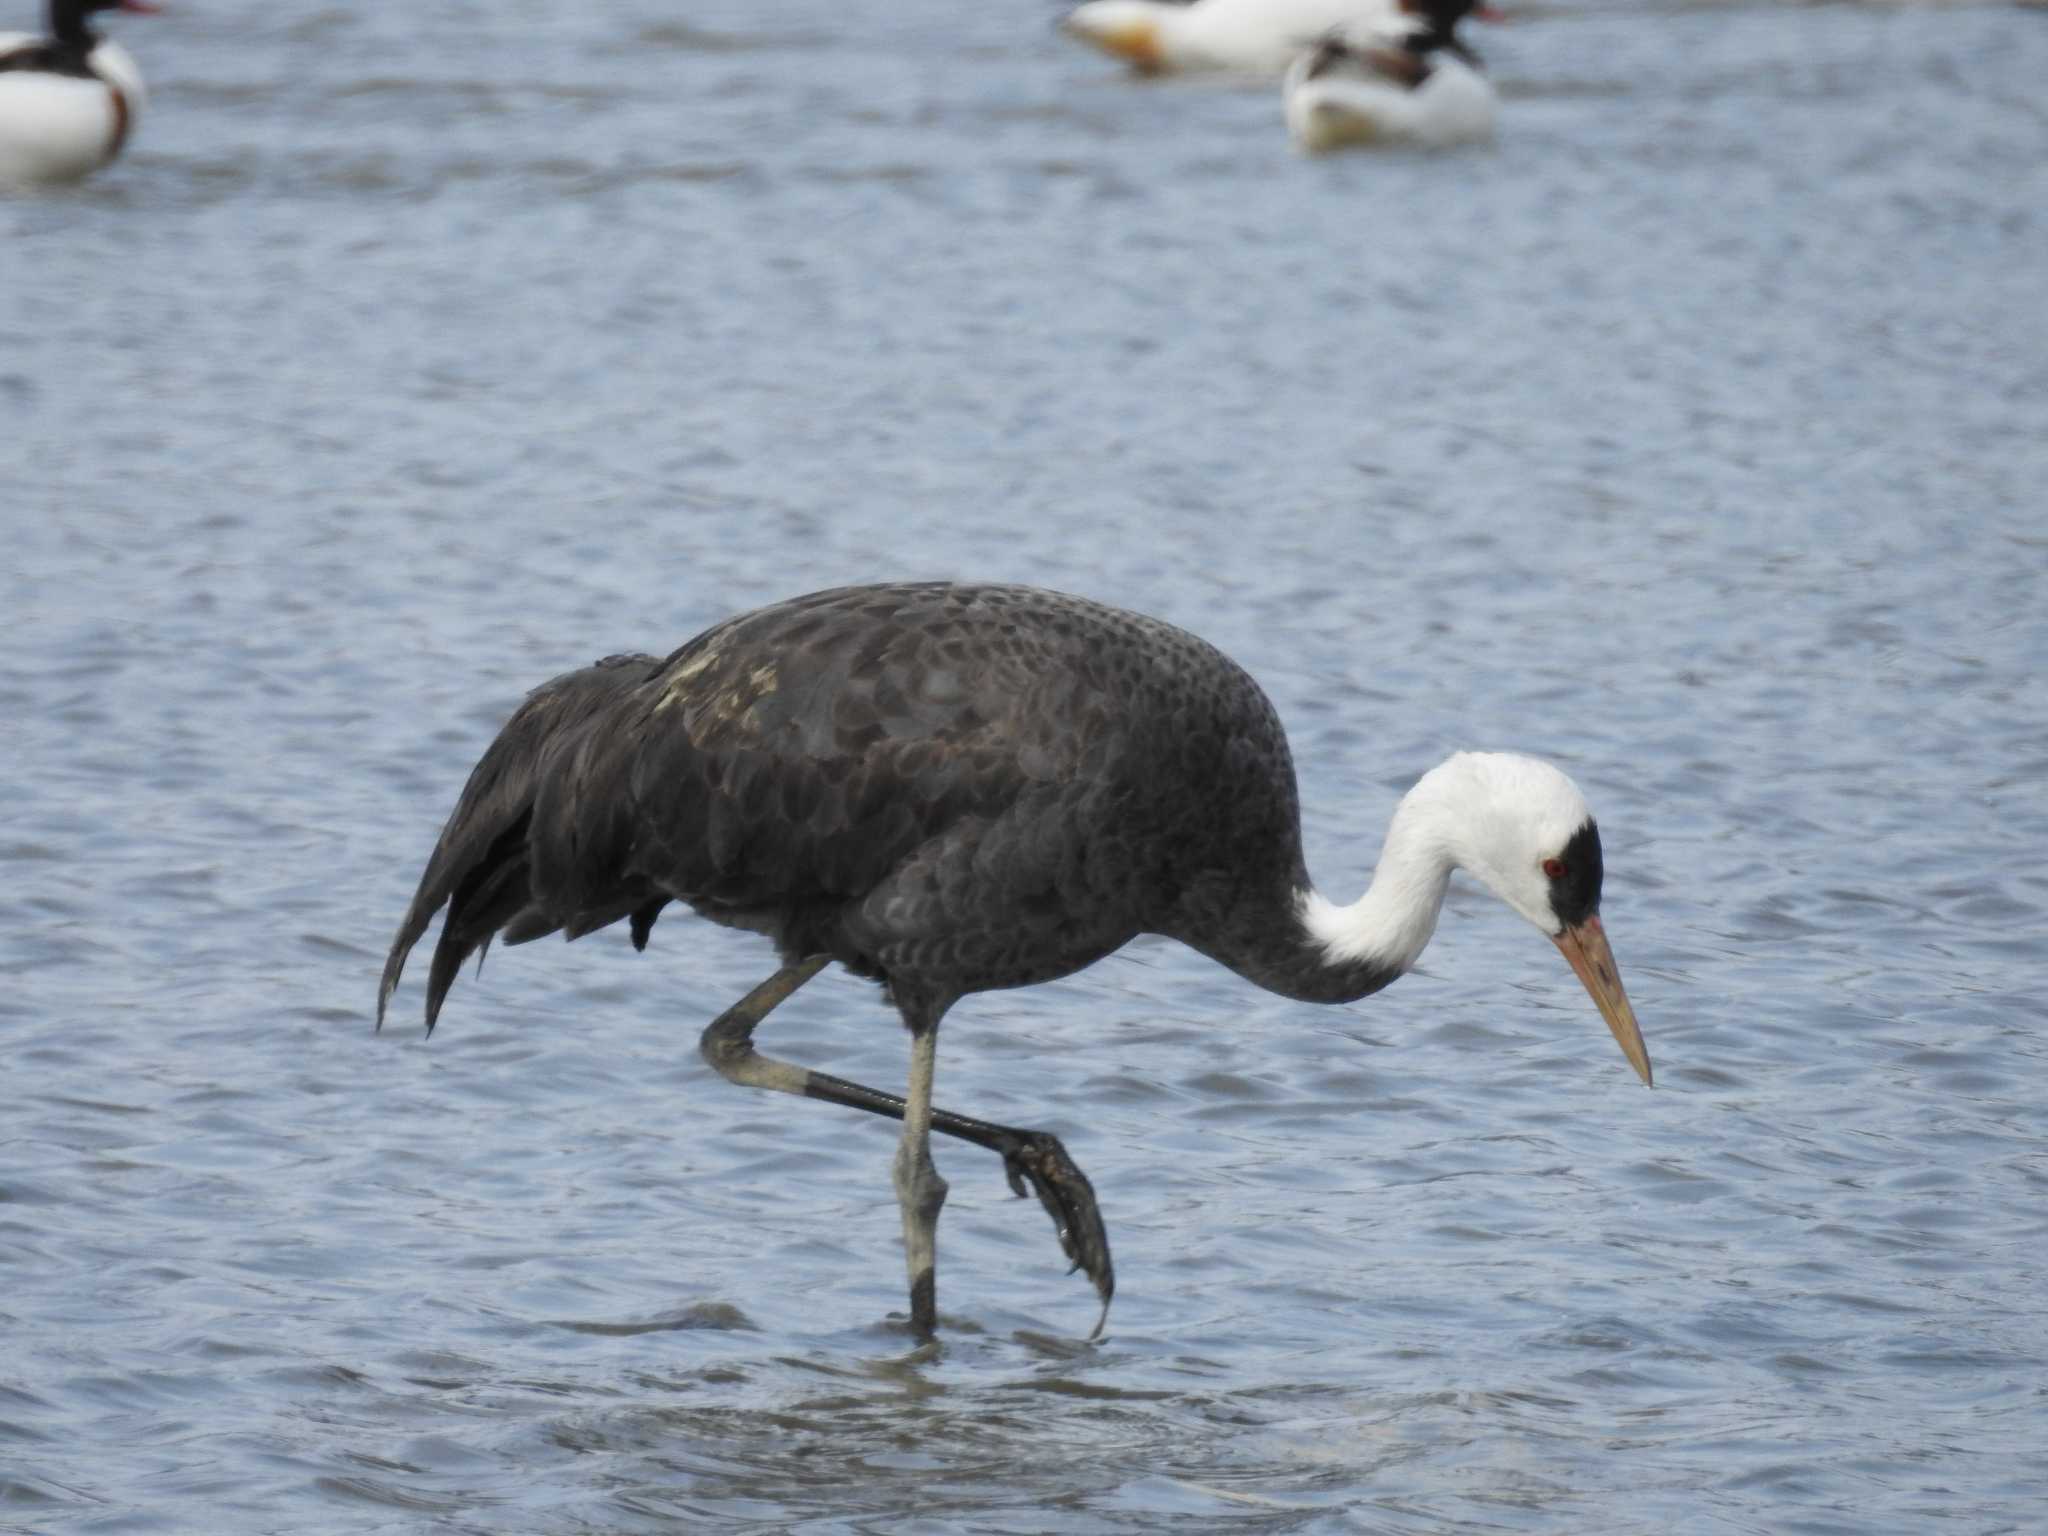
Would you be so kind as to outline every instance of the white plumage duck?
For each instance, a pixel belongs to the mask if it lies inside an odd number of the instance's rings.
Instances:
[[[1389,24],[1397,15],[1394,0],[1196,0],[1191,4],[1152,0],[1089,0],[1067,15],[1062,25],[1073,36],[1131,64],[1138,72],[1227,71],[1279,76],[1314,39],[1334,31],[1366,30]]]
[[[1293,60],[1282,85],[1286,119],[1295,144],[1311,154],[1354,145],[1399,145],[1440,148],[1486,140],[1494,133],[1496,95],[1475,54],[1455,36],[1458,22],[1479,9],[1474,0],[1401,0],[1401,14],[1393,28],[1332,33]]]
[[[93,12],[112,10],[146,13],[158,9],[152,0],[49,0],[47,37],[26,33],[0,33],[0,187],[21,187],[74,181],[96,171],[120,154],[147,100],[141,74],[132,57],[119,44],[102,40],[89,23]]]

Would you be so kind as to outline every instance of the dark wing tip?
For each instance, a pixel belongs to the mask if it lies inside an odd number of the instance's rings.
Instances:
[[[671,898],[664,896],[635,909],[630,915],[631,939],[636,951],[644,951],[648,943],[652,928],[662,910]]]
[[[431,866],[395,936],[381,975],[376,1008],[376,1031],[381,1032],[391,1000],[397,990],[409,953],[426,930],[445,899],[444,895],[434,888]]]
[[[414,941],[403,928],[394,943],[383,968],[377,997],[374,1032],[381,1033],[391,999],[397,989],[406,959]]]

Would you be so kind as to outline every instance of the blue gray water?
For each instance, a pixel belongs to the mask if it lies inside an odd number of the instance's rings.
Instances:
[[[212,0],[122,28],[156,89],[130,156],[80,191],[0,202],[0,976],[0,1529],[34,1532],[2022,1532],[2048,1521],[2048,519],[2048,15],[2006,7],[1555,7],[1478,38],[1505,90],[1499,147],[1473,154],[1297,160],[1267,87],[1130,81],[1058,38],[1038,1],[558,6],[353,7]],[[769,966],[757,941],[673,917],[638,956],[621,933],[496,953],[423,1041],[416,978],[382,1037],[369,1027],[381,954],[467,766],[529,684],[612,650],[665,648],[739,607],[828,583],[931,574],[1028,580],[1119,601],[1199,628],[1263,678],[1294,735],[1319,880],[1355,895],[1398,791],[1454,746],[1513,746],[1558,757],[1594,800],[1609,849],[1606,915],[1660,1074],[1645,1093],[1548,943],[1462,885],[1419,974],[1351,1009],[1286,1004],[1158,941],[1059,985],[969,1000],[944,1029],[941,1102],[1062,1134],[1103,1192],[1122,1288],[1099,1345],[1091,1295],[985,1154],[947,1144],[938,1347],[906,1335],[887,1125],[726,1086],[697,1061],[696,1031]],[[886,1087],[903,1075],[901,1032],[867,986],[831,976],[793,1000],[763,1037],[784,1054]]]

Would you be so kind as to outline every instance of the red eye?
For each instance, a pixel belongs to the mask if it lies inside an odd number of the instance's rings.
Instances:
[[[1553,881],[1561,880],[1566,874],[1566,866],[1563,860],[1553,857],[1542,861],[1541,867],[1546,877]]]

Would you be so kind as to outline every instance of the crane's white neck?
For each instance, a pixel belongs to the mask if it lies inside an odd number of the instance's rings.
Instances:
[[[1335,903],[1311,888],[1301,896],[1303,926],[1331,965],[1369,964],[1401,975],[1412,968],[1434,934],[1456,859],[1438,815],[1412,791],[1397,807],[1368,890],[1349,905]]]

